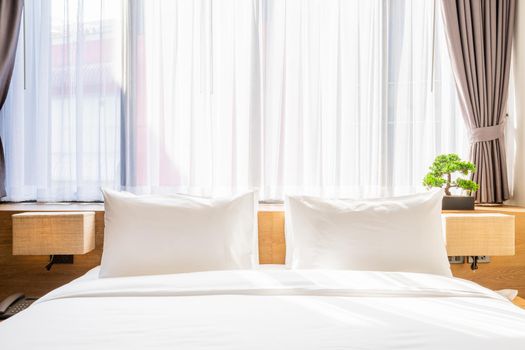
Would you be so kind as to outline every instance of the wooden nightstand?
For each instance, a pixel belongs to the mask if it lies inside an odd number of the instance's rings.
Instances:
[[[512,301],[515,305],[525,309],[525,299],[522,298],[518,296],[519,297],[517,297]]]

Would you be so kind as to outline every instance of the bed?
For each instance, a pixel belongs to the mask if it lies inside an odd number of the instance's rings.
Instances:
[[[100,266],[78,279],[49,293],[26,310],[0,324],[0,349],[185,349],[448,349],[455,348],[496,349],[525,349],[525,312],[497,293],[471,282],[452,277],[440,225],[442,193],[436,192],[393,198],[358,201],[330,200],[300,196],[287,198],[285,203],[287,219],[286,242],[287,264],[270,268],[254,264],[257,248],[256,193],[247,193],[228,199],[207,199],[182,196],[143,196],[107,191],[105,195],[105,220],[104,249]]]
[[[82,277],[48,294],[22,313],[0,324],[0,349],[178,349],[450,349],[454,348],[499,349],[523,349],[525,345],[525,312],[497,293],[465,280],[421,273],[381,272],[326,270],[288,270],[275,268],[269,269],[200,272],[160,275],[107,278],[99,278],[99,268],[95,268]]]

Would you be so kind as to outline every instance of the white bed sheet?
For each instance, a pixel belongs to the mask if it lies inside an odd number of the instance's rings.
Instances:
[[[314,270],[281,270],[219,271],[182,274],[98,279],[98,267],[78,279],[48,294],[28,309],[0,324],[0,349],[318,349],[503,349],[525,349],[525,312],[498,294],[469,281],[426,274],[381,272]]]

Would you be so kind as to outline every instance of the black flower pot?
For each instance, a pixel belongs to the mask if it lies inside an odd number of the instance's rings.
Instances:
[[[444,196],[442,203],[442,210],[474,210],[475,206],[474,200],[475,201],[474,197],[470,196]]]

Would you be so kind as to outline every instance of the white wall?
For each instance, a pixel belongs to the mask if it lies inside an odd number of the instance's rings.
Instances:
[[[514,84],[515,95],[510,97],[509,103],[510,123],[508,130],[508,139],[509,143],[507,149],[509,153],[509,164],[513,164],[509,172],[509,179],[511,182],[511,189],[513,188],[513,197],[506,203],[525,206],[525,1],[516,1],[516,7],[515,27],[513,49],[513,68],[511,84]]]

